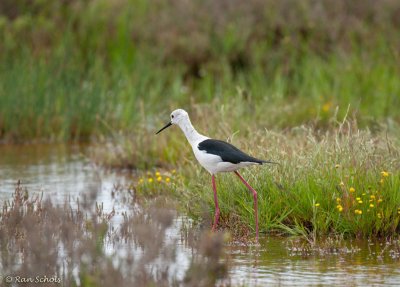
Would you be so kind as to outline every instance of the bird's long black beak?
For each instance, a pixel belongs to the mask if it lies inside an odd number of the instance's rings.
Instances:
[[[157,134],[158,134],[165,129],[171,126],[173,124],[170,122],[167,124],[156,133]]]

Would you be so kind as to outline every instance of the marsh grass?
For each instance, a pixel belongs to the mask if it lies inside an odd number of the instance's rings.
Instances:
[[[212,107],[208,106],[196,106],[191,112],[195,124],[199,131],[217,138],[227,140],[253,155],[278,162],[281,165],[267,165],[243,170],[243,175],[258,192],[259,203],[260,231],[296,235],[302,235],[312,241],[322,236],[336,234],[351,237],[384,237],[399,233],[400,207],[400,198],[397,192],[400,186],[399,173],[399,145],[396,126],[377,125],[374,130],[360,129],[356,120],[344,118],[338,120],[337,114],[328,119],[328,127],[319,128],[318,119],[312,124],[304,125],[283,131],[266,129],[260,130],[257,120],[250,125],[240,121],[248,115],[245,107],[240,107],[233,112],[239,115],[238,119],[225,115],[233,106]],[[157,136],[157,140],[153,141],[154,154],[160,162],[166,162],[160,165],[167,172],[175,167],[180,178],[171,188],[160,189],[181,201],[184,208],[194,219],[211,219],[214,211],[214,204],[209,175],[197,165],[190,148],[179,130],[171,128],[166,134]],[[234,231],[234,238],[245,237],[252,233],[254,228],[253,199],[245,187],[231,174],[221,174],[216,177],[221,214],[221,226]],[[134,184],[145,192],[152,189],[157,190],[157,184],[141,187],[138,179]],[[167,156],[180,154],[180,159]],[[143,134],[144,137],[156,137],[152,134]],[[131,142],[130,149],[134,150],[135,142]],[[241,128],[235,133],[235,127]],[[211,125],[212,121],[218,125]],[[117,144],[112,148],[118,148]]]
[[[221,262],[223,243],[222,236],[210,234],[204,240],[187,242],[197,251],[185,276],[180,279],[169,272],[169,265],[176,263],[176,241],[166,239],[166,232],[173,222],[175,214],[162,199],[155,200],[142,208],[123,212],[120,221],[113,220],[119,214],[114,211],[105,212],[101,205],[89,200],[91,196],[85,197],[88,201],[72,204],[68,202],[61,206],[53,205],[50,199],[43,200],[41,197],[31,196],[21,183],[18,183],[11,200],[4,202],[0,217],[0,266],[1,274],[10,276],[24,278],[43,278],[57,280],[55,284],[62,286],[186,286],[209,286],[226,277],[227,264],[224,258]],[[13,286],[19,282],[9,283],[3,281],[1,286]],[[201,277],[201,281],[194,279]]]
[[[82,141],[117,133],[137,131],[145,126],[150,130],[160,114],[178,107],[190,107],[199,103],[227,105],[233,101],[251,111],[252,116],[241,119],[248,124],[258,118],[263,126],[289,128],[320,118],[320,125],[326,125],[335,106],[339,107],[342,117],[350,103],[360,124],[371,126],[377,121],[398,120],[397,108],[400,103],[398,35],[400,29],[397,14],[399,1],[387,0],[366,5],[361,1],[322,1],[316,5],[312,0],[299,3],[291,1],[249,1],[246,5],[238,1],[157,1],[151,5],[145,0],[96,1],[69,1],[61,4],[50,1],[21,1],[3,0],[0,6],[0,141],[5,142],[19,142],[39,140],[56,141]]]
[[[268,138],[267,148],[257,147],[250,152],[280,162],[281,166],[258,167],[243,171],[244,175],[258,192],[259,200],[260,228],[264,231],[278,231],[290,234],[300,234],[314,238],[325,235],[340,234],[352,237],[383,237],[398,234],[400,215],[399,211],[400,199],[398,194],[399,186],[399,149],[397,143],[383,134],[374,135],[368,131],[361,131],[352,127],[353,122],[344,122],[335,129],[320,133],[304,127],[299,130],[293,130],[285,134],[266,131],[252,136],[254,142],[262,142],[262,138]],[[222,218],[240,218],[240,223],[253,230],[254,226],[252,197],[247,191],[230,173],[218,177],[218,193]],[[187,190],[197,203],[206,200],[211,212],[214,205],[206,174],[200,183],[191,184]]]
[[[152,67],[151,61],[145,60],[139,65],[126,70],[119,66],[110,71],[100,62],[85,71],[64,59],[35,60],[24,54],[19,60],[11,63],[5,62],[0,64],[0,135],[3,142],[19,142],[36,140],[59,141],[80,141],[112,136],[122,131],[125,135],[128,131],[135,137],[141,129],[154,129],[160,114],[165,114],[177,107],[191,108],[205,103],[230,106],[234,103],[244,108],[234,116],[239,117],[249,111],[253,117],[246,116],[242,118],[243,122],[257,121],[268,128],[288,128],[318,119],[321,127],[327,126],[336,106],[340,107],[339,116],[343,117],[349,104],[361,126],[374,126],[378,122],[387,120],[398,121],[396,107],[400,104],[397,96],[400,92],[397,63],[389,55],[378,57],[380,62],[387,58],[387,63],[377,66],[372,58],[366,61],[361,56],[351,55],[338,59],[323,60],[314,55],[304,55],[301,65],[296,65],[295,75],[302,78],[294,81],[277,70],[271,75],[266,75],[256,67],[238,76],[229,75],[229,68],[218,80],[211,73],[194,81],[184,82],[182,74],[171,67]],[[142,145],[151,144],[142,141]]]

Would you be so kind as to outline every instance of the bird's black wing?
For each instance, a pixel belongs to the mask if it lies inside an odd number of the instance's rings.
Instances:
[[[226,142],[219,140],[212,139],[208,139],[199,143],[198,148],[206,152],[207,153],[216,155],[221,157],[224,162],[229,162],[235,164],[242,162],[252,162],[260,164],[268,162],[267,161],[261,160],[250,156],[240,150],[234,146]]]

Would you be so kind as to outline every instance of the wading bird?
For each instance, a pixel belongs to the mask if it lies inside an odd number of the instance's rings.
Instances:
[[[192,125],[187,112],[182,109],[177,109],[172,112],[170,116],[170,121],[161,129],[155,134],[157,134],[174,124],[178,125],[182,130],[191,146],[195,156],[198,161],[212,176],[212,185],[214,193],[215,209],[214,221],[212,229],[213,231],[217,228],[220,212],[218,203],[215,179],[215,174],[222,172],[234,172],[249,190],[253,193],[254,203],[254,209],[256,232],[256,239],[258,242],[258,236],[259,232],[258,225],[258,220],[257,193],[245,180],[238,172],[237,170],[243,167],[256,164],[261,165],[264,163],[273,163],[275,162],[257,159],[248,155],[229,143],[219,140],[212,139],[198,133]]]

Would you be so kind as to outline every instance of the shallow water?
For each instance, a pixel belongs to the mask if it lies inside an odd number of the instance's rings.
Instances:
[[[109,208],[111,205],[110,192],[115,182],[124,182],[126,177],[115,173],[105,172],[100,168],[93,165],[85,155],[90,147],[86,146],[50,145],[45,144],[40,145],[21,145],[17,146],[7,145],[0,146],[0,200],[4,200],[9,199],[16,186],[19,179],[31,194],[43,194],[43,197],[51,196],[52,200],[57,203],[62,203],[69,198],[73,200],[85,194],[94,193],[98,202],[104,202]]]
[[[283,238],[269,237],[260,241],[261,247],[251,246],[231,245],[226,248],[231,260],[230,279],[233,285],[269,286],[280,285],[292,286],[299,285],[329,285],[338,284],[344,286],[363,286],[367,285],[380,286],[392,285],[396,286],[400,284],[400,268],[399,254],[389,249],[385,242],[351,241],[345,242],[350,251],[357,248],[358,252],[339,252],[339,254],[309,254],[291,249],[294,238]],[[49,145],[27,145],[25,146],[0,146],[0,202],[9,199],[15,188],[16,181],[21,180],[30,193],[43,193],[45,198],[48,194],[55,201],[61,203],[67,198],[76,198],[95,191],[96,200],[105,204],[105,210],[110,210],[114,207],[119,208],[118,204],[111,199],[111,190],[116,182],[121,183],[128,181],[129,175],[106,172],[90,163],[85,155],[90,147],[84,146]],[[183,218],[179,217],[168,231],[168,240],[174,240],[178,243],[177,250],[178,264],[170,267],[172,271],[183,275],[189,264],[192,251],[180,241],[180,224]]]
[[[383,258],[379,257],[386,243],[374,243],[365,241],[347,242],[347,245],[361,250],[353,253],[307,255],[295,254],[289,250],[293,239],[272,237],[260,242],[261,248],[253,247],[251,251],[246,247],[230,246],[229,251],[233,257],[234,266],[230,273],[234,282],[252,285],[275,285],[279,284],[289,286],[308,285],[332,285],[339,284],[339,286],[362,286],[371,285],[376,286],[399,285],[400,281],[399,259],[391,257],[389,252],[384,252]]]

